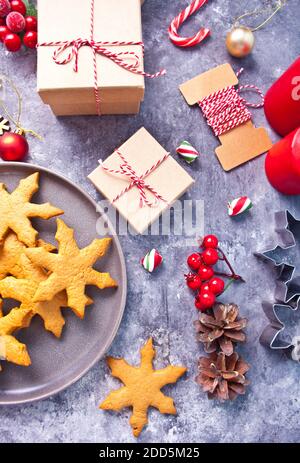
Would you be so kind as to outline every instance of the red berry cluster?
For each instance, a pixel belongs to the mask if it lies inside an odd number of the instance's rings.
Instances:
[[[12,52],[16,52],[20,50],[22,43],[28,48],[35,48],[37,44],[37,18],[34,16],[26,16],[27,8],[25,4],[22,0],[0,0],[0,40],[5,46],[8,51]]]
[[[213,307],[217,297],[225,290],[225,281],[219,276],[223,276],[231,279],[232,281],[237,280],[243,280],[240,276],[236,275],[224,253],[218,247],[219,243],[218,238],[214,235],[206,235],[201,244],[202,252],[193,253],[188,257],[187,262],[188,265],[193,272],[191,272],[185,275],[187,286],[197,293],[195,300],[195,305],[198,310],[204,312]],[[228,266],[232,274],[216,272],[213,267],[221,260],[224,261]]]

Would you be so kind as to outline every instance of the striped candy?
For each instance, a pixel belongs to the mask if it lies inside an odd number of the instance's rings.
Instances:
[[[149,253],[147,253],[145,257],[141,260],[141,264],[143,265],[144,269],[151,273],[158,267],[160,266],[163,261],[162,257],[156,249],[152,249]]]
[[[210,35],[210,30],[206,28],[201,28],[194,36],[190,37],[181,37],[178,32],[183,23],[192,15],[198,11],[208,0],[193,0],[191,4],[185,9],[176,17],[175,17],[170,25],[168,30],[170,39],[176,46],[181,47],[192,47],[202,42],[206,37]]]
[[[233,217],[241,214],[251,209],[253,205],[251,201],[248,197],[244,196],[245,197],[240,197],[228,203],[228,214]]]
[[[177,149],[177,153],[188,163],[192,163],[198,158],[199,154],[199,152],[187,141],[183,141]]]

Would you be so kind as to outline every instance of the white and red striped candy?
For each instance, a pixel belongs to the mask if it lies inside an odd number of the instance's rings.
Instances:
[[[194,162],[199,156],[199,152],[187,141],[183,141],[177,149],[177,154],[181,156],[186,162],[190,164]]]
[[[191,4],[176,17],[175,17],[170,25],[168,30],[170,39],[176,46],[181,47],[192,47],[200,43],[207,37],[210,35],[210,30],[206,28],[201,28],[197,33],[197,34],[191,37],[181,37],[178,32],[183,23],[192,15],[200,9],[208,0],[193,0]]]
[[[163,260],[162,256],[159,253],[156,249],[152,249],[149,253],[147,253],[145,257],[141,260],[141,264],[143,265],[144,269],[151,273],[158,267],[162,264]]]
[[[233,217],[241,214],[249,210],[253,207],[253,203],[252,202],[247,196],[243,196],[236,199],[228,203],[228,214]]]

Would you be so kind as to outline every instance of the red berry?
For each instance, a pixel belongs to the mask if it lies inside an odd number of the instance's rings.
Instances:
[[[0,17],[5,17],[11,10],[11,5],[9,1],[7,0],[0,0]]]
[[[218,246],[218,238],[214,235],[207,235],[203,238],[202,247],[205,248],[217,248]]]
[[[0,28],[0,41],[3,42],[4,42],[4,40],[6,36],[6,35],[10,33],[9,29],[5,25],[1,25]]]
[[[190,255],[187,260],[187,263],[191,269],[196,271],[198,270],[200,266],[202,261],[201,262],[201,257],[199,253],[194,253]]]
[[[196,291],[201,288],[202,283],[201,279],[198,274],[189,273],[186,277],[187,286],[194,291]]]
[[[25,24],[26,22],[25,29],[27,31],[37,31],[37,18],[34,16],[27,16],[25,19]]]
[[[0,26],[2,26],[6,24],[5,19],[0,17]]]
[[[29,31],[27,32],[26,32],[23,38],[23,42],[26,47],[29,48],[33,49],[36,48],[37,42],[37,32],[33,31]]]
[[[203,262],[208,265],[214,265],[218,262],[219,258],[219,256],[217,250],[213,248],[206,248],[201,255]]]
[[[211,267],[204,265],[200,265],[199,269],[198,270],[198,274],[202,280],[202,281],[206,281],[210,279],[214,276],[214,271]]]
[[[195,305],[199,310],[204,311],[210,308],[214,305],[216,299],[214,294],[211,292],[207,292],[203,293],[200,293],[196,299],[195,301]]]
[[[16,11],[20,13],[24,16],[26,15],[26,6],[22,0],[12,0],[10,3],[11,9],[12,11]]]
[[[4,39],[4,43],[8,51],[15,52],[21,49],[21,40],[19,36],[17,34],[13,33],[8,33],[5,37]]]
[[[225,285],[224,281],[221,278],[215,277],[209,281],[209,289],[212,293],[216,295],[220,295],[224,290]]]
[[[15,11],[11,11],[6,18],[6,24],[10,31],[15,32],[13,33],[18,33],[22,32],[25,28],[25,20],[24,16],[20,13]]]
[[[200,289],[200,293],[209,292],[210,290],[209,284],[210,283],[207,282],[203,283]]]

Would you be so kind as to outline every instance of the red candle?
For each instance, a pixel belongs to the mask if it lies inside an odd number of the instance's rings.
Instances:
[[[289,68],[272,86],[267,93],[265,99],[265,114],[271,126],[276,132],[282,136],[287,135],[295,129],[300,126],[300,56]]]
[[[280,192],[289,195],[296,195],[300,194],[300,127],[274,145],[268,153],[266,157],[265,166],[267,176],[272,186]]]

